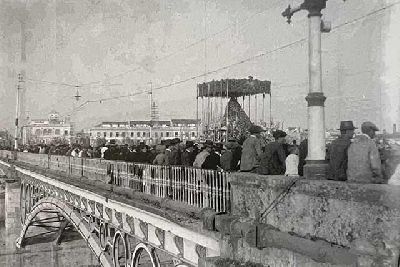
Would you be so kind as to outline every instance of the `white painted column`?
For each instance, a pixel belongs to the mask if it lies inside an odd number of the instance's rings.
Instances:
[[[381,75],[381,87],[380,96],[381,102],[379,127],[381,130],[386,129],[389,133],[393,128],[393,124],[397,124],[397,131],[399,131],[400,119],[400,77],[399,73],[400,67],[400,54],[399,50],[400,44],[400,36],[399,32],[400,22],[400,5],[395,5],[395,0],[386,0],[386,5],[391,6],[386,12],[387,17],[383,29],[384,47],[383,48],[383,67]]]
[[[310,14],[309,19],[309,95],[307,96],[308,106],[308,129],[309,127],[308,155],[307,160],[325,160],[325,123],[324,102],[325,98],[322,92],[322,81],[321,46],[321,14]]]

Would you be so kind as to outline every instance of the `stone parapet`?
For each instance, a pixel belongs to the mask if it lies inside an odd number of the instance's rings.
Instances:
[[[221,220],[230,224],[231,233],[237,226],[233,225],[246,218],[247,229],[245,234],[237,237],[235,246],[239,249],[233,253],[237,256],[242,252],[240,248],[247,246],[262,250],[267,249],[273,259],[275,252],[297,255],[302,259],[297,266],[307,266],[312,263],[367,266],[393,266],[397,264],[400,247],[400,208],[400,187],[386,185],[364,184],[352,184],[344,182],[312,180],[280,176],[263,176],[246,173],[235,173],[230,176],[232,199],[232,217],[241,219],[231,220],[225,217]],[[238,246],[238,242],[243,245]]]

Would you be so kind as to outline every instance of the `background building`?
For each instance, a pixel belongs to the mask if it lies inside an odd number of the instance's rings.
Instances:
[[[105,141],[116,140],[116,143],[137,144],[141,142],[146,142],[146,144],[156,144],[168,139],[179,138],[184,141],[197,139],[197,121],[194,119],[173,119],[171,120],[161,120],[153,121],[149,120],[121,122],[113,121],[115,122],[104,122],[94,127],[89,130],[90,136],[91,144],[95,146],[96,140],[105,139]]]
[[[58,112],[52,111],[49,115],[47,119],[35,119],[31,120],[28,124],[22,127],[22,140],[23,144],[34,144],[43,143],[48,144],[52,142],[65,143],[70,143],[71,137],[71,124],[66,120],[61,119]]]

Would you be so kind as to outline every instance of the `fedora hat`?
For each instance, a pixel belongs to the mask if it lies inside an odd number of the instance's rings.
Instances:
[[[341,121],[340,124],[340,128],[337,130],[353,130],[358,128],[354,127],[353,122],[354,121]]]

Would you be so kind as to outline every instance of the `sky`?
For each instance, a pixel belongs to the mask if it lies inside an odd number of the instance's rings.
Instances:
[[[17,76],[22,67],[26,70],[24,102],[21,117],[44,118],[53,110],[70,116],[79,128],[88,128],[102,121],[116,121],[149,119],[149,87],[154,87],[153,96],[158,105],[161,119],[196,117],[196,85],[205,81],[252,76],[257,79],[271,81],[272,117],[286,126],[307,127],[307,111],[305,97],[308,91],[307,15],[305,11],[295,13],[290,24],[280,14],[289,4],[295,5],[301,2],[293,0],[176,0],[172,1],[164,0],[1,0],[0,5],[0,128],[12,129],[15,117],[15,99]],[[399,76],[396,71],[400,65],[399,53],[395,51],[399,44],[399,4],[375,13],[371,12],[393,4],[395,0],[347,0],[329,0],[323,18],[332,23],[333,31],[322,35],[323,89],[326,96],[326,127],[337,128],[341,120],[354,120],[357,125],[366,120],[370,120],[390,131],[393,123],[399,123]],[[21,64],[21,20],[25,26],[26,50],[26,64]],[[262,118],[262,97],[257,104],[258,119]],[[267,96],[264,114],[267,120],[269,114],[269,100]],[[73,85],[79,85],[80,101],[75,100],[76,89]],[[129,95],[133,96],[100,101],[100,99]],[[255,103],[253,98],[252,116],[255,120]]]

